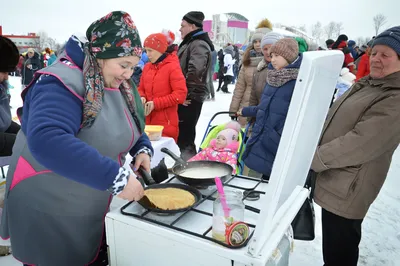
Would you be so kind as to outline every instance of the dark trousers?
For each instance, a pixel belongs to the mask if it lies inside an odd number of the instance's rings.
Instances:
[[[192,100],[189,106],[179,105],[178,109],[179,123],[179,134],[177,143],[180,149],[181,156],[185,161],[197,154],[195,143],[196,131],[196,127],[201,111],[203,103],[198,101]]]
[[[364,219],[348,219],[334,214],[322,208],[322,227],[323,249],[324,266],[356,266],[358,261],[359,253],[359,245],[361,238],[361,225]]]
[[[1,132],[0,135],[0,156],[9,156],[12,154],[12,150],[16,137],[16,135],[20,129],[20,125],[12,121],[10,126],[9,127],[5,132]]]
[[[221,89],[222,91],[226,93],[229,92],[228,89],[228,85],[231,84],[234,77],[229,75],[226,75],[224,78],[224,83]]]
[[[221,73],[220,74],[219,72],[218,77],[219,82],[217,90],[218,92],[220,90],[222,85],[224,81],[224,75]]]

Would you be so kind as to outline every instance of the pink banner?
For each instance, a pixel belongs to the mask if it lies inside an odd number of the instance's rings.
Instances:
[[[248,27],[248,22],[241,21],[237,20],[228,20],[227,25],[228,27],[233,28],[243,28],[247,29]]]
[[[211,32],[212,30],[212,20],[206,20],[204,21],[203,22],[203,30],[206,32]]]

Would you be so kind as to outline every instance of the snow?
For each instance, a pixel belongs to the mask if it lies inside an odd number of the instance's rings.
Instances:
[[[360,254],[359,265],[383,265],[392,266],[399,265],[400,261],[400,223],[398,222],[400,218],[400,193],[398,192],[400,185],[400,180],[398,177],[400,173],[400,151],[398,150],[393,157],[392,164],[386,181],[378,197],[371,207],[363,223],[363,233],[362,240],[360,244]],[[316,237],[314,241],[309,242],[295,241],[294,250],[290,258],[290,265],[295,266],[318,266],[323,265],[322,252],[321,219],[321,212],[319,206],[315,204],[316,218]],[[201,141],[210,118],[217,112],[222,111],[228,111],[232,94],[228,94],[216,93],[216,101],[205,102],[202,111],[197,127],[196,144],[198,145]],[[15,115],[16,107],[23,105],[19,95],[21,91],[20,78],[10,77],[10,82],[15,88],[11,90],[12,95],[11,102],[13,112]],[[18,266],[22,265],[11,256],[0,257],[0,266]],[[226,115],[219,115],[215,120],[216,124],[227,122],[230,118]],[[112,208],[119,206],[124,202],[118,199],[112,203]],[[230,85],[228,90],[233,91],[234,86]]]

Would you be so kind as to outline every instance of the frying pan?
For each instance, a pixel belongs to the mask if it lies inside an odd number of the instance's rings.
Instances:
[[[215,179],[216,175],[201,177],[203,178],[199,178],[187,176],[182,176],[183,173],[188,170],[198,170],[200,171],[205,168],[214,169],[218,172],[223,172],[224,174],[219,176],[223,182],[232,175],[233,170],[231,166],[227,164],[219,162],[213,161],[199,161],[187,162],[182,159],[167,148],[164,147],[160,150],[173,158],[177,163],[172,167],[172,171],[180,181],[187,184],[191,186],[200,187],[205,187],[215,185]]]
[[[138,180],[143,184],[145,190],[150,189],[174,188],[181,189],[187,191],[193,195],[195,199],[194,205],[188,207],[179,209],[171,210],[163,210],[155,207],[155,205],[151,203],[149,199],[145,196],[137,202],[144,208],[152,212],[160,214],[173,214],[186,211],[196,205],[202,198],[201,193],[197,189],[184,184],[177,184],[171,183],[157,184],[148,172],[144,168],[140,167],[139,172],[141,176],[138,176]]]

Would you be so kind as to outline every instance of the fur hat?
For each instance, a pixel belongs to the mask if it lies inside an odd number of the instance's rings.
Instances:
[[[187,21],[188,23],[196,25],[198,27],[202,28],[203,26],[203,22],[205,18],[204,13],[199,11],[190,11],[192,12],[188,12],[183,18],[183,20]]]
[[[376,36],[373,42],[372,47],[376,45],[385,45],[391,48],[400,56],[400,26],[398,26],[390,28]]]
[[[162,33],[165,35],[167,39],[168,45],[172,45],[174,43],[175,39],[175,35],[172,31],[164,29],[163,28]]]
[[[15,69],[19,61],[19,52],[15,44],[9,39],[5,37],[1,36],[0,37],[0,72],[13,72]]]
[[[51,49],[47,47],[46,49],[45,47],[45,51],[47,54],[51,54]]]
[[[281,56],[286,59],[286,61],[290,64],[294,62],[298,56],[299,54],[299,49],[297,41],[291,38],[283,38],[275,43],[270,49],[269,52],[270,54],[274,53]]]
[[[260,22],[257,26],[255,31],[251,38],[251,43],[256,42],[254,41],[259,40],[261,41],[265,34],[266,34],[272,31],[272,23],[267,19],[265,19],[261,21]]]
[[[268,33],[262,38],[261,43],[261,47],[264,47],[266,45],[273,44],[277,42],[279,40],[284,38],[285,37],[281,34],[273,31]]]
[[[156,34],[152,34],[147,37],[144,42],[144,47],[146,48],[150,48],[157,51],[161,53],[165,53],[168,47],[167,37],[164,34],[160,33],[154,33]]]

